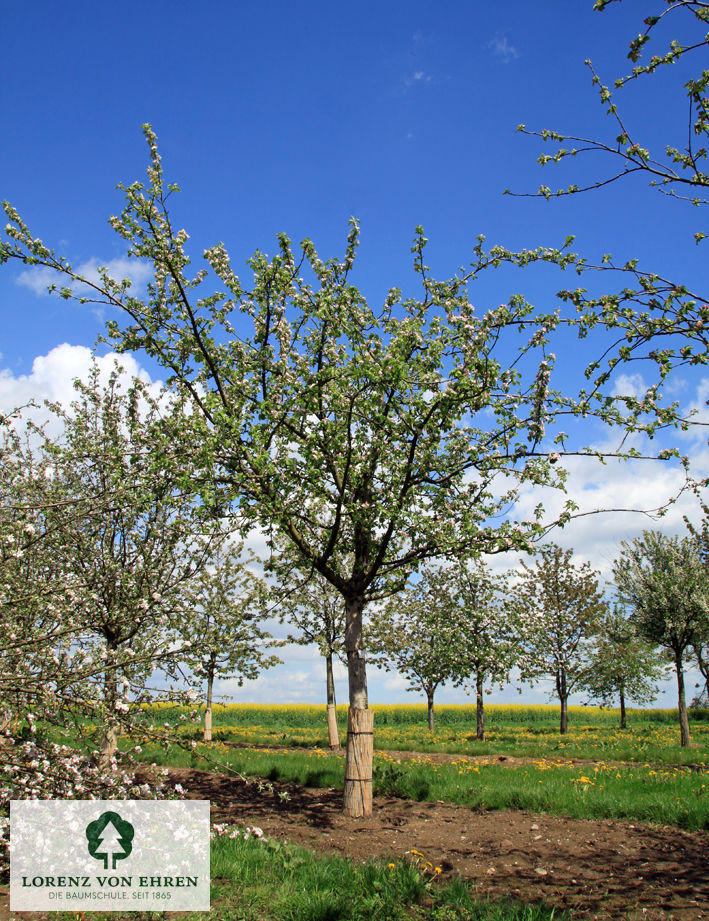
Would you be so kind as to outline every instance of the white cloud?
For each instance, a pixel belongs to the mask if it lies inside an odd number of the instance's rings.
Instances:
[[[84,277],[90,282],[99,284],[98,267],[103,266],[114,280],[121,281],[125,278],[130,278],[134,286],[144,285],[152,275],[152,268],[147,262],[121,257],[107,261],[102,261],[96,258],[90,259],[82,263],[75,268],[75,273]],[[47,295],[49,286],[55,284],[61,287],[66,283],[60,274],[48,267],[31,267],[21,272],[17,278],[17,284],[29,288],[38,296]],[[91,296],[90,289],[81,290],[82,286],[78,285],[71,285],[76,294],[85,294]]]
[[[38,410],[29,410],[23,415],[30,416],[36,422],[44,421],[48,415],[42,405],[45,400],[59,403],[66,407],[77,397],[72,383],[75,378],[88,379],[93,353],[88,347],[63,343],[42,356],[34,358],[31,373],[15,376],[8,368],[0,369],[0,411],[6,412],[34,401],[38,406]],[[130,354],[120,355],[112,352],[96,358],[100,371],[102,380],[107,380],[117,360],[124,370],[126,380],[136,377],[147,383],[155,396],[161,391],[161,384],[152,382],[148,374]]]
[[[423,70],[416,70],[414,73],[404,79],[402,84],[403,92],[406,92],[412,88],[417,86],[421,86],[431,84],[434,80],[434,76],[431,74]]]
[[[408,683],[406,679],[398,673],[385,679],[383,685],[387,691],[398,692],[406,690]]]
[[[632,396],[638,398],[645,395],[647,387],[641,374],[622,374],[617,377],[613,391],[615,395]]]
[[[506,64],[511,62],[519,57],[519,53],[516,47],[510,44],[506,36],[497,35],[487,43],[487,48],[491,50],[502,62]]]
[[[706,428],[709,424],[709,378],[703,378],[697,386],[694,399],[688,404],[687,411],[688,415],[691,414],[691,419],[692,425],[686,434],[690,437],[700,437],[706,440],[707,434]]]

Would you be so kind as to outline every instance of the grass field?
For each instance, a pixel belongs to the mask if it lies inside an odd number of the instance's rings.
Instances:
[[[570,708],[570,730],[563,738],[557,731],[557,707],[488,706],[486,742],[475,740],[475,713],[472,707],[438,707],[436,733],[427,731],[425,706],[375,707],[375,793],[422,801],[440,801],[489,810],[521,809],[572,817],[629,819],[690,829],[709,829],[709,783],[705,769],[709,759],[709,712],[692,713],[692,749],[680,749],[675,711],[628,711],[629,729],[619,730],[617,711],[594,708]],[[375,921],[572,921],[572,916],[541,904],[528,905],[483,900],[461,879],[439,880],[435,868],[411,855],[403,860],[357,864],[342,858],[316,856],[313,852],[272,840],[223,836],[212,840],[212,910],[194,914],[195,921]],[[152,707],[146,713],[154,727],[171,728],[182,741],[165,747],[146,738],[122,738],[121,747],[147,762],[220,771],[225,766],[244,775],[313,787],[343,787],[343,757],[326,750],[325,707],[232,705],[214,708],[214,742],[202,744],[200,718],[178,708]],[[346,707],[337,710],[343,744],[346,736]],[[136,921],[164,917],[161,913],[134,914]],[[445,763],[430,757],[434,752],[452,755]],[[54,914],[54,918],[76,920],[76,913]],[[420,752],[416,758],[398,758],[402,751]],[[507,757],[504,763],[484,758],[493,754]],[[113,915],[98,913],[96,921]]]
[[[224,834],[213,839],[211,847],[211,908],[209,912],[190,912],[193,921],[353,921],[571,921],[571,916],[541,905],[526,905],[510,902],[494,902],[473,897],[469,887],[459,880],[439,884],[436,869],[414,856],[393,862],[372,861],[360,866],[339,857],[317,857],[308,850],[265,838],[245,837],[241,828],[239,837],[231,838],[227,827]],[[130,912],[133,921],[154,921],[164,918],[164,912]],[[58,921],[85,921],[82,912],[50,913]],[[115,921],[116,913],[90,912],[93,921]]]
[[[691,829],[709,829],[709,781],[705,769],[709,759],[709,724],[703,712],[691,725],[695,748],[681,749],[672,711],[630,711],[628,730],[617,729],[617,712],[595,708],[571,708],[569,733],[561,737],[555,727],[556,707],[488,707],[488,740],[482,743],[475,740],[473,707],[440,707],[438,730],[432,734],[426,728],[424,706],[375,707],[375,792],[422,801],[440,801],[487,809],[523,809],[579,818],[633,819]],[[162,724],[173,725],[189,745],[165,748],[143,741],[140,759],[163,764],[214,769],[225,766],[244,775],[316,787],[343,787],[344,759],[325,750],[324,707],[306,706],[277,707],[233,705],[216,711],[213,743],[201,744],[199,725],[181,720],[185,713],[163,709],[154,714]],[[436,752],[460,754],[461,758],[438,764],[425,755]],[[421,756],[412,760],[398,760],[396,751],[421,751]],[[482,757],[491,753],[506,755],[506,763],[490,763]],[[270,746],[301,747],[303,751],[281,750]],[[337,714],[344,724],[346,709]]]

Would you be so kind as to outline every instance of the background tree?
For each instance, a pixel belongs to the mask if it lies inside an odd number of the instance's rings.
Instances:
[[[45,438],[42,449],[47,455],[51,476],[46,478],[46,526],[51,538],[51,554],[61,575],[72,616],[72,654],[88,678],[83,687],[85,702],[93,698],[104,726],[99,759],[103,770],[109,770],[116,750],[118,731],[126,716],[150,695],[145,682],[159,665],[165,670],[179,658],[181,643],[176,642],[175,626],[191,613],[185,603],[185,588],[207,561],[218,526],[203,517],[191,496],[176,489],[171,475],[158,403],[136,379],[124,390],[116,367],[103,387],[97,364],[93,367],[88,382],[75,381],[78,396],[68,411],[55,404],[49,407],[64,427],[60,440]],[[66,502],[72,502],[72,514],[66,515]],[[101,688],[92,687],[98,672]]]
[[[614,564],[613,572],[620,599],[632,608],[631,619],[639,635],[649,642],[665,649],[670,655],[676,672],[681,746],[690,745],[690,734],[685,695],[684,668],[696,637],[704,635],[709,617],[709,587],[704,566],[697,551],[697,543],[691,538],[668,537],[657,531],[646,530],[639,539],[621,542],[621,554]]]
[[[272,558],[269,567],[271,572],[278,572],[278,581],[272,592],[279,619],[293,626],[297,632],[287,635],[290,642],[307,645],[316,645],[325,661],[326,673],[326,695],[328,742],[331,749],[340,749],[340,742],[337,721],[333,662],[336,657],[343,657],[345,650],[345,608],[342,595],[323,577],[315,571],[304,573],[297,565],[297,560],[286,564],[285,554],[280,553],[276,559]]]
[[[107,774],[95,761],[51,739],[42,731],[48,724],[63,729],[74,715],[99,723],[105,711],[87,687],[104,673],[105,661],[87,655],[73,640],[81,632],[75,594],[67,580],[61,554],[57,554],[55,518],[67,522],[100,516],[103,511],[97,497],[85,494],[78,498],[57,495],[53,481],[55,475],[54,458],[40,448],[37,437],[26,438],[26,422],[18,410],[0,419],[0,610],[3,622],[0,651],[0,801],[6,805],[0,809],[6,815],[9,801],[20,798],[160,798],[171,795],[162,783],[149,787],[137,781],[128,766]]]
[[[665,665],[653,646],[638,636],[636,628],[619,605],[614,605],[604,616],[594,643],[589,670],[581,679],[580,688],[589,694],[590,698],[610,707],[618,700],[620,708],[620,728],[627,728],[626,701],[630,699],[641,704],[651,703],[657,695],[656,684],[663,676]]]
[[[554,357],[547,344],[563,320],[558,314],[540,314],[519,294],[493,309],[476,314],[466,289],[479,272],[504,260],[497,247],[486,254],[479,242],[469,271],[439,282],[424,263],[425,236],[418,227],[412,249],[422,292],[417,301],[392,288],[380,308],[372,308],[350,280],[359,234],[352,220],[344,259],[323,262],[308,239],[297,258],[287,236],[279,235],[279,253],[271,259],[259,252],[249,262],[255,278],[249,290],[238,278],[221,243],[205,251],[208,268],[188,275],[187,232],[173,230],[166,199],[177,187],[165,184],[155,134],[145,125],[151,158],[147,186],[137,182],[126,188],[126,208],[110,222],[128,244],[129,256],[150,261],[155,271],[145,299],[132,294],[130,280],[115,281],[100,269],[98,282],[82,277],[31,233],[10,204],[0,259],[52,267],[68,282],[57,293],[119,307],[130,325],[109,324],[109,335],[119,349],[143,349],[162,364],[193,410],[185,419],[183,470],[206,466],[204,501],[213,502],[215,482],[223,492],[218,501],[232,499],[245,528],[256,524],[279,532],[299,556],[344,596],[351,732],[348,737],[344,811],[358,817],[371,811],[371,749],[357,747],[372,735],[362,638],[363,612],[383,591],[400,591],[423,561],[432,557],[528,548],[549,523],[538,506],[534,520],[517,523],[499,514],[513,505],[522,484],[562,487],[564,476],[556,462],[563,452],[599,454],[569,442],[570,436],[557,427],[565,418],[583,415],[632,429],[642,424],[650,430],[668,420],[649,401],[634,407],[598,384],[575,399],[551,388]],[[220,282],[212,295],[197,294],[212,270]],[[571,499],[557,520],[567,520],[575,507]]]
[[[236,677],[239,685],[246,679],[255,679],[262,670],[281,663],[281,659],[266,653],[274,638],[260,626],[267,612],[267,590],[263,580],[250,571],[243,559],[243,544],[226,541],[211,552],[209,562],[189,584],[185,597],[191,610],[178,631],[184,643],[181,663],[189,666],[194,676],[206,685],[206,694],[203,739],[211,742],[214,679]]]
[[[460,642],[465,658],[466,684],[471,681],[476,697],[476,738],[484,741],[485,726],[484,707],[484,688],[486,684],[506,681],[517,660],[520,649],[520,638],[505,600],[508,592],[508,578],[502,575],[493,576],[482,559],[460,559],[440,573],[444,581],[440,591],[448,596],[440,600],[463,625]]]
[[[568,696],[581,686],[591,666],[591,646],[593,638],[598,632],[607,609],[596,573],[587,562],[577,566],[572,563],[573,550],[565,550],[554,544],[547,544],[539,548],[539,558],[532,568],[522,562],[523,574],[514,591],[514,604],[524,637],[523,678],[530,679],[548,676],[554,680],[556,695],[560,702],[560,733],[565,734],[568,728]]]
[[[390,598],[386,604],[372,612],[366,634],[367,659],[389,671],[396,670],[406,677],[410,690],[421,691],[426,695],[429,731],[435,730],[434,697],[437,687],[449,681],[459,685],[467,676],[469,664],[465,649],[468,610],[450,600],[447,574],[443,569],[425,568],[418,582],[406,592]]]
[[[696,629],[692,644],[692,648],[696,663],[703,678],[704,685],[695,698],[702,705],[709,706],[709,617],[704,628]],[[709,507],[704,500],[699,500],[703,515],[700,525],[695,527],[685,517],[685,522],[691,535],[696,542],[697,552],[704,567],[707,579],[709,582]]]
[[[59,615],[62,589],[51,552],[47,551],[46,531],[41,503],[46,481],[46,468],[35,456],[16,428],[20,423],[20,410],[0,419],[0,610],[4,629],[0,641],[0,703],[6,724],[24,718],[25,713],[33,709],[42,715],[54,712],[56,701],[49,693],[57,676],[58,663],[53,662],[65,636]]]

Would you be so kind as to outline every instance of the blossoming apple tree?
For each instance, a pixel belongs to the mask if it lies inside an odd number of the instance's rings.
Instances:
[[[297,555],[340,593],[344,601],[350,725],[346,755],[345,812],[355,817],[371,811],[371,717],[362,644],[363,613],[385,581],[391,591],[400,590],[425,559],[527,548],[552,522],[568,520],[575,507],[570,498],[561,512],[546,520],[540,504],[527,520],[515,521],[511,511],[522,487],[563,488],[562,453],[599,453],[585,446],[588,420],[653,429],[669,420],[645,401],[628,408],[621,395],[592,381],[576,393],[553,385],[555,358],[549,342],[563,328],[573,337],[577,318],[539,312],[519,294],[490,309],[475,311],[467,289],[480,272],[501,262],[494,247],[488,254],[479,240],[470,269],[438,281],[423,260],[427,241],[419,227],[411,249],[419,288],[417,298],[394,288],[374,307],[352,281],[360,228],[351,220],[344,258],[323,260],[309,239],[296,251],[285,233],[278,236],[278,251],[272,258],[258,251],[249,261],[252,282],[241,282],[221,242],[204,250],[205,266],[191,274],[187,232],[174,228],[167,197],[178,188],[165,183],[155,135],[147,124],[143,129],[150,149],[149,181],[124,187],[126,206],[110,223],[126,242],[130,257],[150,262],[154,276],[144,297],[134,292],[129,279],[117,280],[99,270],[99,281],[80,277],[68,262],[32,235],[15,208],[5,205],[9,220],[0,249],[0,260],[55,268],[59,296],[96,301],[119,309],[126,322],[110,321],[107,336],[119,350],[143,350],[166,368],[170,383],[191,406],[173,450],[184,451],[176,469],[202,471],[202,502],[230,505],[246,533],[254,525],[277,531]],[[584,434],[573,423],[585,417]],[[560,430],[565,419],[574,431]]]
[[[266,651],[274,639],[260,624],[267,614],[267,592],[265,582],[251,571],[243,557],[244,551],[243,542],[225,541],[210,554],[209,563],[189,582],[182,600],[189,613],[178,627],[178,633],[185,642],[180,657],[180,664],[188,666],[198,683],[206,686],[203,740],[212,741],[213,690],[215,678],[233,678],[241,686],[244,680],[256,678],[261,670],[279,664],[281,660]]]
[[[593,640],[600,630],[607,608],[598,576],[588,562],[576,566],[572,560],[573,552],[551,543],[540,546],[538,559],[533,568],[523,563],[522,577],[514,589],[514,605],[523,637],[522,674],[525,679],[550,678],[554,683],[554,693],[560,701],[560,734],[566,733],[568,728],[568,696],[581,686],[592,665]]]

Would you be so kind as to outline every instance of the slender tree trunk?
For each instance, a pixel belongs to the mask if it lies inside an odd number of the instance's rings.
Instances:
[[[625,696],[624,692],[624,688],[622,685],[620,688],[620,729],[627,729],[626,709]]]
[[[112,769],[112,760],[117,750],[118,733],[119,727],[116,717],[116,705],[118,698],[116,672],[112,670],[105,673],[104,678],[104,696],[107,712],[100,744],[99,761],[99,769],[105,773],[110,773]]]
[[[435,730],[434,699],[434,690],[426,690],[427,698],[427,707],[428,727],[429,731],[433,733]]]
[[[347,598],[346,603],[345,647],[347,651],[349,695],[348,730],[345,765],[344,802],[344,815],[356,818],[369,816],[372,812],[373,713],[368,708],[366,665],[362,652],[362,617],[364,604],[361,598]]]
[[[690,734],[685,693],[683,664],[681,654],[675,654],[675,665],[677,677],[678,693],[678,709],[680,728],[680,743],[682,747],[687,747],[690,743]]]
[[[557,676],[557,689],[560,702],[560,734],[566,734],[568,727],[568,693],[565,669],[561,668]]]
[[[212,709],[213,695],[214,669],[209,667],[207,677],[207,687],[206,706],[204,720],[204,724],[203,741],[208,742],[212,741]]]
[[[328,741],[330,749],[339,751],[340,747],[339,733],[337,725],[335,691],[333,669],[332,653],[330,652],[325,656],[326,664],[327,706]]]
[[[567,707],[568,696],[564,696],[560,698],[560,734],[566,734],[568,729],[568,705]]]
[[[484,699],[483,692],[483,675],[479,670],[476,674],[476,738],[482,742],[485,737]]]

